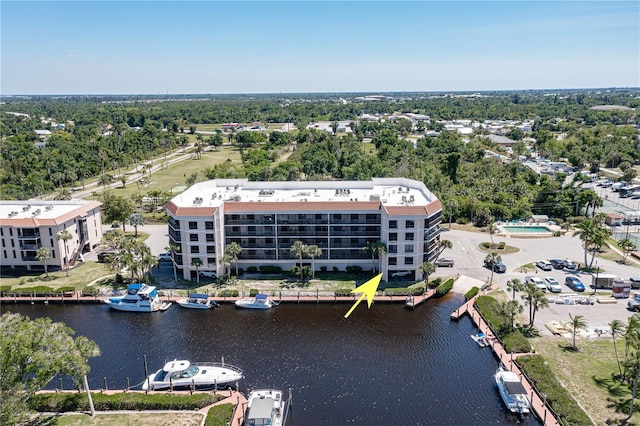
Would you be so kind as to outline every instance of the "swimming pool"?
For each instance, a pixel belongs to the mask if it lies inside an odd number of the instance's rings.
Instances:
[[[553,231],[545,226],[536,225],[528,226],[506,225],[500,226],[505,232],[512,233],[533,233],[531,234],[540,233],[549,233]]]

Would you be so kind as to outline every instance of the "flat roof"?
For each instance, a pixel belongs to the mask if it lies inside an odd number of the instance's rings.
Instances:
[[[71,217],[82,214],[89,210],[100,206],[101,202],[76,199],[71,200],[59,201],[37,200],[30,200],[26,201],[10,200],[0,202],[0,224],[7,225],[27,226],[28,223],[33,222],[34,226],[38,226],[36,222],[49,225],[62,223],[66,221]]]
[[[428,190],[422,182],[403,178],[374,178],[368,181],[304,181],[252,182],[245,179],[220,179],[197,183],[170,201],[178,207],[220,207],[223,203],[232,201],[249,202],[323,202],[342,203],[367,202],[376,201],[387,207],[414,206],[424,206],[438,200],[436,196]]]

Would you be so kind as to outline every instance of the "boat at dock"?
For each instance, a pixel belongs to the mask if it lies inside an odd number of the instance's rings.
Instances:
[[[471,337],[480,347],[484,347],[489,346],[489,342],[485,334],[483,333],[478,333],[474,335],[471,335]]]
[[[516,414],[528,414],[530,411],[530,402],[527,397],[527,393],[520,379],[516,373],[507,370],[501,365],[496,372],[494,377],[500,394],[509,411]]]
[[[179,387],[211,388],[230,386],[244,377],[241,369],[235,366],[223,363],[205,362],[198,362],[192,363],[187,360],[176,360],[165,363],[163,368],[152,374],[142,383],[142,390],[156,390]]]
[[[134,283],[129,285],[124,295],[119,297],[111,297],[104,301],[112,308],[121,311],[138,312],[154,312],[160,310],[162,304],[155,286],[149,286],[143,283]]]
[[[169,301],[166,301],[162,303],[159,309],[162,313],[163,312],[169,309],[173,304],[173,303]]]
[[[273,389],[253,390],[249,395],[248,399],[244,425],[247,426],[283,426],[284,410],[285,405],[282,396],[282,391]]]
[[[212,307],[216,307],[219,305],[213,300],[209,301],[209,295],[205,294],[192,293],[188,297],[177,300],[178,305],[184,308],[193,309],[203,309],[201,310],[211,309]]]
[[[235,301],[235,306],[239,308],[250,309],[269,309],[277,305],[278,303],[274,301],[270,300],[266,294],[258,293],[253,298],[243,299]]]

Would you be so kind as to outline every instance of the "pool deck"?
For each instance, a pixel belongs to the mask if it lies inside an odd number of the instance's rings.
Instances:
[[[554,232],[562,230],[562,228],[554,223],[546,223],[524,222],[521,221],[517,222],[498,222],[495,224],[498,230],[497,234],[507,237],[520,237],[524,236],[529,237],[535,236],[544,237],[553,236]],[[548,231],[540,232],[528,232],[524,230],[520,232],[516,231],[510,231],[504,228],[507,227],[514,227],[526,229],[527,228],[546,228]]]

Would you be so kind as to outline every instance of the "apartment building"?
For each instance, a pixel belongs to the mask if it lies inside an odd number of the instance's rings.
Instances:
[[[174,256],[174,263],[185,279],[195,279],[198,271],[215,271],[219,277],[226,272],[223,258],[225,247],[233,241],[242,247],[237,266],[244,270],[252,266],[278,266],[287,271],[299,261],[291,251],[291,246],[298,240],[307,245],[316,245],[323,253],[313,259],[304,257],[303,264],[315,267],[316,271],[345,271],[348,266],[361,266],[365,271],[374,269],[383,273],[383,279],[421,279],[420,266],[423,262],[434,260],[441,251],[439,229],[442,205],[435,195],[430,192],[422,182],[401,178],[374,178],[370,181],[252,182],[245,179],[222,179],[203,182],[194,185],[170,201],[167,206],[170,242],[179,247]],[[388,252],[375,260],[362,249],[370,242],[383,242]],[[199,258],[197,269],[192,261]]]
[[[48,270],[63,269],[66,264],[73,265],[83,252],[93,250],[102,241],[102,225],[100,211],[101,203],[96,201],[75,200],[65,201],[32,201],[0,201],[0,234],[2,246],[1,262],[2,267],[23,268],[27,270],[44,269],[44,264],[35,257],[38,249],[44,247],[49,249],[51,257],[47,262]],[[56,239],[57,234],[66,229],[72,238],[66,241]]]

